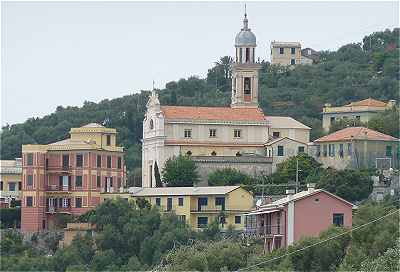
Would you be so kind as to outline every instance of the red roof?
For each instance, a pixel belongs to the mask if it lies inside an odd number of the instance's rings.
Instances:
[[[379,107],[386,107],[387,103],[385,102],[380,101],[372,98],[367,98],[369,99],[360,100],[362,101],[353,102],[345,106],[362,106]]]
[[[258,121],[265,122],[265,117],[263,111],[259,108],[242,108],[220,107],[202,107],[180,106],[162,106],[161,109],[164,114],[166,119],[176,119],[209,120],[239,121]]]
[[[343,129],[315,140],[315,142],[327,142],[344,141],[353,140],[351,139],[358,140],[364,140],[387,141],[398,141],[399,139],[368,128],[362,127],[349,127],[344,129]]]

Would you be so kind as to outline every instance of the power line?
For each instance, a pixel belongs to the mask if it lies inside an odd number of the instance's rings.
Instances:
[[[248,269],[256,267],[262,264],[265,264],[282,258],[296,253],[307,249],[318,245],[337,238],[344,235],[352,232],[366,226],[378,221],[400,211],[396,209],[396,210],[389,213],[383,216],[366,223],[351,229],[347,231],[337,235],[335,235],[324,240],[299,249],[289,253],[270,259],[250,266],[240,269],[236,270],[239,271],[248,270]]]

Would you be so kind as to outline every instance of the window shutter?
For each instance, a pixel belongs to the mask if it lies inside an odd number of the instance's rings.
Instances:
[[[63,176],[59,176],[59,186],[62,187],[63,185]]]

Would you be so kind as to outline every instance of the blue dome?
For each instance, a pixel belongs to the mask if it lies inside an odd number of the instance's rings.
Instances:
[[[235,42],[235,46],[239,47],[244,46],[256,46],[256,36],[252,33],[250,29],[245,30],[243,29],[236,35]]]

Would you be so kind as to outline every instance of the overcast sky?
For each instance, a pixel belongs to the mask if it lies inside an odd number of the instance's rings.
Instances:
[[[115,98],[145,89],[151,89],[153,79],[157,88],[163,88],[167,82],[194,75],[204,77],[207,71],[219,57],[234,54],[234,37],[242,26],[243,2],[45,2],[2,2],[1,21],[1,66],[2,70],[1,99],[1,125],[23,122],[30,117],[39,117],[53,112],[58,105],[67,105],[81,106],[85,100],[97,102],[107,98]],[[248,2],[247,9],[250,27],[257,37],[258,47],[256,53],[259,58],[269,60],[269,46],[271,41],[300,41],[303,47],[311,47],[318,50],[335,50],[342,45],[352,42],[360,42],[365,35],[399,25],[399,2],[381,2]]]

